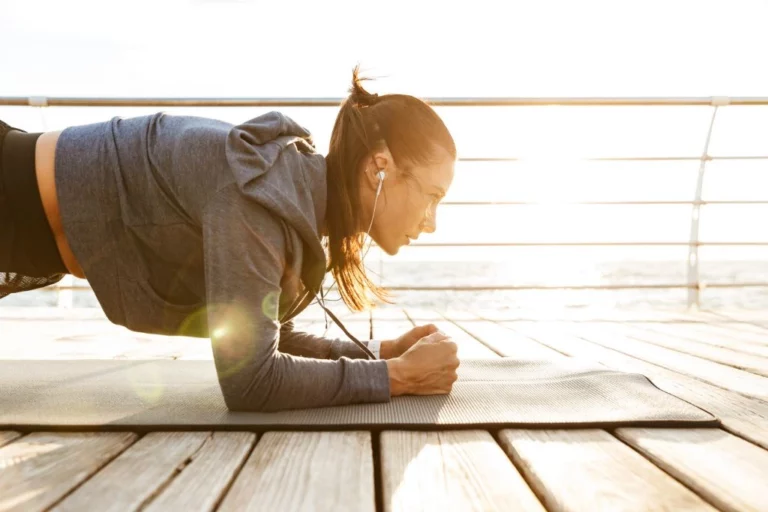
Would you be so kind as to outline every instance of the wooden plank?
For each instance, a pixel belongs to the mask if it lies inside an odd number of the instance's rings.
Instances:
[[[257,435],[249,432],[214,432],[212,436],[192,458],[182,471],[160,495],[149,503],[142,511],[147,512],[174,510],[182,510],[186,512],[213,510],[224,494],[253,447]]]
[[[496,323],[484,320],[476,320],[472,321],[455,321],[458,326],[468,332],[497,354],[506,357],[510,357],[522,360],[556,360],[566,358],[563,354],[541,344],[529,337],[516,332]]]
[[[731,512],[763,512],[768,510],[768,495],[765,491],[768,480],[768,451],[718,429],[669,429],[621,428],[616,431],[617,435],[710,502],[723,510]]]
[[[409,308],[404,311],[410,320],[416,325],[423,325],[429,323],[435,324],[442,332],[451,337],[457,345],[458,355],[459,359],[472,359],[495,358],[499,356],[472,336],[452,322],[451,319],[436,311],[425,310],[416,308],[413,309]],[[466,318],[478,318],[470,313],[466,313],[459,316]]]
[[[768,348],[768,330],[763,333],[756,333],[734,328],[732,323],[726,324],[699,324],[694,326],[693,332],[697,334],[701,337],[713,337],[727,339],[742,345],[749,345],[764,348]]]
[[[700,321],[684,311],[671,311],[649,310],[636,311],[630,310],[605,309],[572,310],[566,309],[546,308],[548,309],[511,309],[507,310],[499,309],[483,309],[476,312],[480,318],[493,321],[562,321],[585,322],[605,321],[616,322],[665,322]]]
[[[762,325],[738,320],[732,318],[717,311],[707,312],[712,319],[712,320],[706,323],[708,325],[715,325],[738,332],[743,332],[764,337],[768,336],[768,325]],[[766,316],[765,312],[761,313]]]
[[[242,469],[218,510],[223,511],[271,510],[288,511],[375,511],[373,462],[371,436],[369,432],[268,432],[263,435]]]
[[[402,309],[388,308],[386,309],[376,309],[372,311],[374,339],[383,340],[389,340],[394,339],[407,332],[415,326],[413,323]],[[423,325],[433,322],[421,322],[417,325]]]
[[[374,323],[381,320],[406,320],[410,322],[410,320],[403,308],[392,305],[385,305],[372,309],[371,314],[371,318],[373,319]]]
[[[53,319],[38,321],[32,319],[22,321],[16,320],[3,322],[3,342],[0,346],[0,359],[20,360],[81,359],[213,359],[209,339],[177,336],[163,336],[132,332],[123,327],[98,320]]]
[[[713,507],[633,450],[603,430],[517,430],[504,430],[499,433],[500,443],[521,470],[549,511],[608,511],[621,510],[626,512],[656,510],[715,511]]]
[[[742,332],[746,332],[755,335],[764,336],[768,337],[768,327],[754,324],[735,321],[730,321],[726,322],[721,322],[716,325],[735,331]]]
[[[500,356],[484,344],[474,336],[456,324],[451,318],[445,317],[443,320],[435,323],[441,331],[452,338],[457,345],[459,360],[466,359],[494,359]]]
[[[178,469],[184,466],[188,460],[193,458],[210,436],[211,432],[153,432],[146,435],[65,499],[54,509],[60,511],[80,511],[84,510],[121,511],[139,508],[174,477]]]
[[[473,319],[478,318],[478,315],[469,311],[461,311],[451,310],[439,311],[430,309],[414,307],[408,307],[403,310],[414,323],[419,324],[444,320],[447,317],[457,319]]]
[[[522,477],[488,432],[476,430],[460,431],[422,432],[406,431],[386,431],[381,434],[382,489],[384,510],[388,512],[433,511],[455,510],[459,511],[544,511],[543,507]]]
[[[592,342],[575,335],[571,323],[530,323],[526,324],[514,323],[513,328],[527,333],[542,343],[571,356],[598,362],[619,371],[643,374],[661,389],[706,410],[720,419],[725,428],[768,449],[768,404],[760,400],[749,398],[627,355]]]
[[[0,448],[0,511],[26,511],[46,509],[57,502],[74,488],[95,473],[105,464],[136,440],[136,434],[127,432],[107,433],[58,433],[34,432]]]
[[[573,327],[576,333],[589,340],[607,347],[675,371],[745,395],[768,400],[768,378],[730,367],[725,365],[657,346],[653,344],[629,338],[621,332],[621,326],[609,324],[578,324]]]
[[[768,376],[768,359],[752,354],[740,352],[736,349],[725,348],[714,343],[725,344],[721,341],[694,341],[678,335],[670,334],[674,330],[667,330],[668,325],[654,332],[636,328],[632,325],[623,324],[620,328],[623,334],[631,338],[706,359],[763,376]],[[676,332],[682,332],[678,328]]]
[[[692,328],[687,325],[675,324],[658,325],[640,324],[633,324],[633,328],[645,331],[646,333],[655,335],[660,334],[664,336],[671,336],[688,340],[709,345],[728,349],[747,354],[751,354],[759,357],[768,358],[768,344],[764,345],[753,343],[735,338],[731,335],[715,332],[704,332],[699,329]]]
[[[12,431],[0,431],[0,447],[1,447],[22,436],[22,434],[18,432]]]
[[[373,338],[382,341],[395,339],[414,328],[414,325],[407,318],[400,320],[388,319],[374,320],[373,334]]]
[[[374,336],[379,339],[393,339],[405,333],[416,325],[419,326],[433,324],[439,329],[451,337],[457,344],[459,359],[476,358],[494,358],[498,356],[472,336],[449,320],[443,317],[424,321],[413,321],[403,310],[399,318],[391,312],[386,319],[374,319]]]
[[[659,326],[651,324],[640,325],[642,327],[649,330],[657,328],[665,327],[677,332],[683,331],[685,336],[697,340],[701,339],[708,340],[716,340],[723,343],[727,342],[742,345],[759,347],[764,348],[768,345],[768,330],[764,335],[735,328],[733,323],[716,323],[682,324],[670,324],[663,326]]]
[[[766,319],[766,315],[764,310],[756,310],[734,309],[724,310],[720,309],[713,313],[719,316],[740,322],[746,323],[750,323],[757,326],[768,328],[768,319]]]

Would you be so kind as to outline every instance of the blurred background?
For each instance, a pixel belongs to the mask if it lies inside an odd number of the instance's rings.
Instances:
[[[766,65],[768,2],[759,0],[610,2],[600,1],[346,2],[195,0],[113,2],[0,0],[0,97],[340,98],[346,95],[353,66],[360,62],[371,92],[411,94],[425,98],[641,97],[646,98],[768,97],[768,69]],[[393,297],[404,307],[521,309],[542,308],[768,308],[768,209],[768,105],[713,105],[595,106],[563,105],[436,106],[457,141],[460,159],[453,185],[438,213],[436,234],[423,235],[417,243],[391,258],[372,248],[365,262],[380,283],[394,287]],[[240,123],[274,108],[260,107],[37,107],[0,105],[0,119],[30,131],[54,130],[73,125],[165,111],[181,115],[200,115]],[[2,306],[99,307],[85,280],[65,279],[64,290],[41,290],[4,298]],[[320,152],[326,151],[337,107],[279,107],[313,132]],[[700,178],[702,204],[694,205]]]

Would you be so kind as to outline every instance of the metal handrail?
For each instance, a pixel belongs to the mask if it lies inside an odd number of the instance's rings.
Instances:
[[[411,286],[385,285],[387,290],[398,291],[500,291],[523,290],[554,290],[567,289],[571,290],[632,289],[677,289],[694,288],[698,286],[685,283],[658,283],[656,284],[616,284],[574,285],[530,285],[454,286]],[[768,287],[768,282],[749,282],[747,283],[713,283],[699,286],[706,288],[730,288],[753,287]],[[91,287],[84,285],[57,286],[57,290],[87,290]],[[326,291],[330,291],[331,287],[326,287]]]
[[[740,241],[730,242],[723,242],[719,241],[711,242],[665,242],[643,241],[611,242],[606,242],[599,241],[595,242],[475,242],[413,243],[407,246],[411,248],[426,247],[509,247],[513,246],[530,247],[565,246],[623,246],[627,247],[634,246],[675,246],[688,247],[693,245],[700,246],[768,246],[768,241],[760,242],[744,242]],[[374,242],[373,246],[377,246]]]
[[[591,285],[511,285],[489,286],[386,286],[386,290],[399,291],[504,291],[527,290],[611,290],[634,289],[695,289],[700,286],[683,283],[663,283],[661,284],[613,284]],[[714,283],[701,286],[707,288],[731,288],[754,287],[768,287],[768,282],[753,282],[751,283]]]
[[[701,161],[702,157],[687,156],[683,157],[664,156],[652,157],[633,157],[580,157],[573,160],[588,162],[605,162],[638,161],[647,161],[651,162],[664,161]],[[474,162],[478,163],[487,162],[522,162],[531,161],[531,158],[515,157],[462,157],[457,158],[461,162]],[[768,156],[727,156],[729,155],[717,156],[708,155],[704,157],[707,161],[718,160],[759,160],[768,159]]]
[[[768,201],[760,200],[711,200],[689,201],[682,200],[662,201],[558,201],[547,201],[445,201],[440,203],[441,206],[492,206],[496,205],[507,206],[563,206],[586,205],[609,205],[613,206],[634,205],[704,205],[768,205]]]
[[[2,96],[0,100],[0,105],[41,107],[48,106],[67,106],[88,107],[95,106],[222,107],[337,107],[345,98],[182,98],[160,97],[57,97],[35,96]],[[712,96],[708,97],[516,97],[425,97],[421,99],[433,106],[622,106],[755,106],[768,105],[768,97],[743,97]]]
[[[642,285],[561,285],[442,287],[416,287],[386,286],[390,290],[467,291],[545,289],[614,289],[685,288],[689,290],[689,306],[699,302],[699,294],[702,288],[712,288],[768,286],[768,283],[721,283],[706,284],[699,281],[698,272],[699,261],[697,251],[699,246],[767,246],[768,242],[702,242],[698,240],[699,210],[701,206],[723,204],[768,204],[768,201],[707,201],[700,198],[706,162],[717,160],[749,160],[768,159],[768,156],[712,156],[707,153],[716,114],[719,107],[732,106],[768,106],[768,97],[741,97],[712,96],[708,97],[628,97],[614,98],[594,97],[568,98],[556,97],[536,98],[526,97],[422,98],[431,105],[452,107],[561,106],[714,106],[704,151],[701,156],[611,157],[592,157],[573,159],[580,161],[700,161],[695,197],[694,201],[593,201],[571,202],[554,201],[536,202],[514,201],[449,201],[442,204],[454,206],[481,205],[692,205],[691,237],[689,242],[515,242],[489,243],[416,243],[410,247],[430,247],[581,246],[689,246],[689,269],[688,284],[674,283]],[[148,107],[338,107],[345,98],[132,98],[54,97],[33,96],[29,97],[0,97],[0,105],[39,107],[67,106],[76,107],[111,106]],[[516,162],[530,159],[515,157],[471,157],[461,156],[459,162]],[[63,291],[66,295],[73,290],[90,288],[86,286],[70,286],[71,278],[58,285],[61,305]],[[66,301],[71,305],[71,294]]]

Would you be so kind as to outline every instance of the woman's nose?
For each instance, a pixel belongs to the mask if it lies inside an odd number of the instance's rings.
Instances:
[[[424,219],[420,228],[422,232],[430,233],[434,233],[436,230],[436,215],[428,212]]]

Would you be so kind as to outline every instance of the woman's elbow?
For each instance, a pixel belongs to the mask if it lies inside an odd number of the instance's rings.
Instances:
[[[273,412],[280,410],[266,393],[254,392],[245,394],[241,392],[225,391],[223,394],[224,401],[227,408],[230,412]]]

